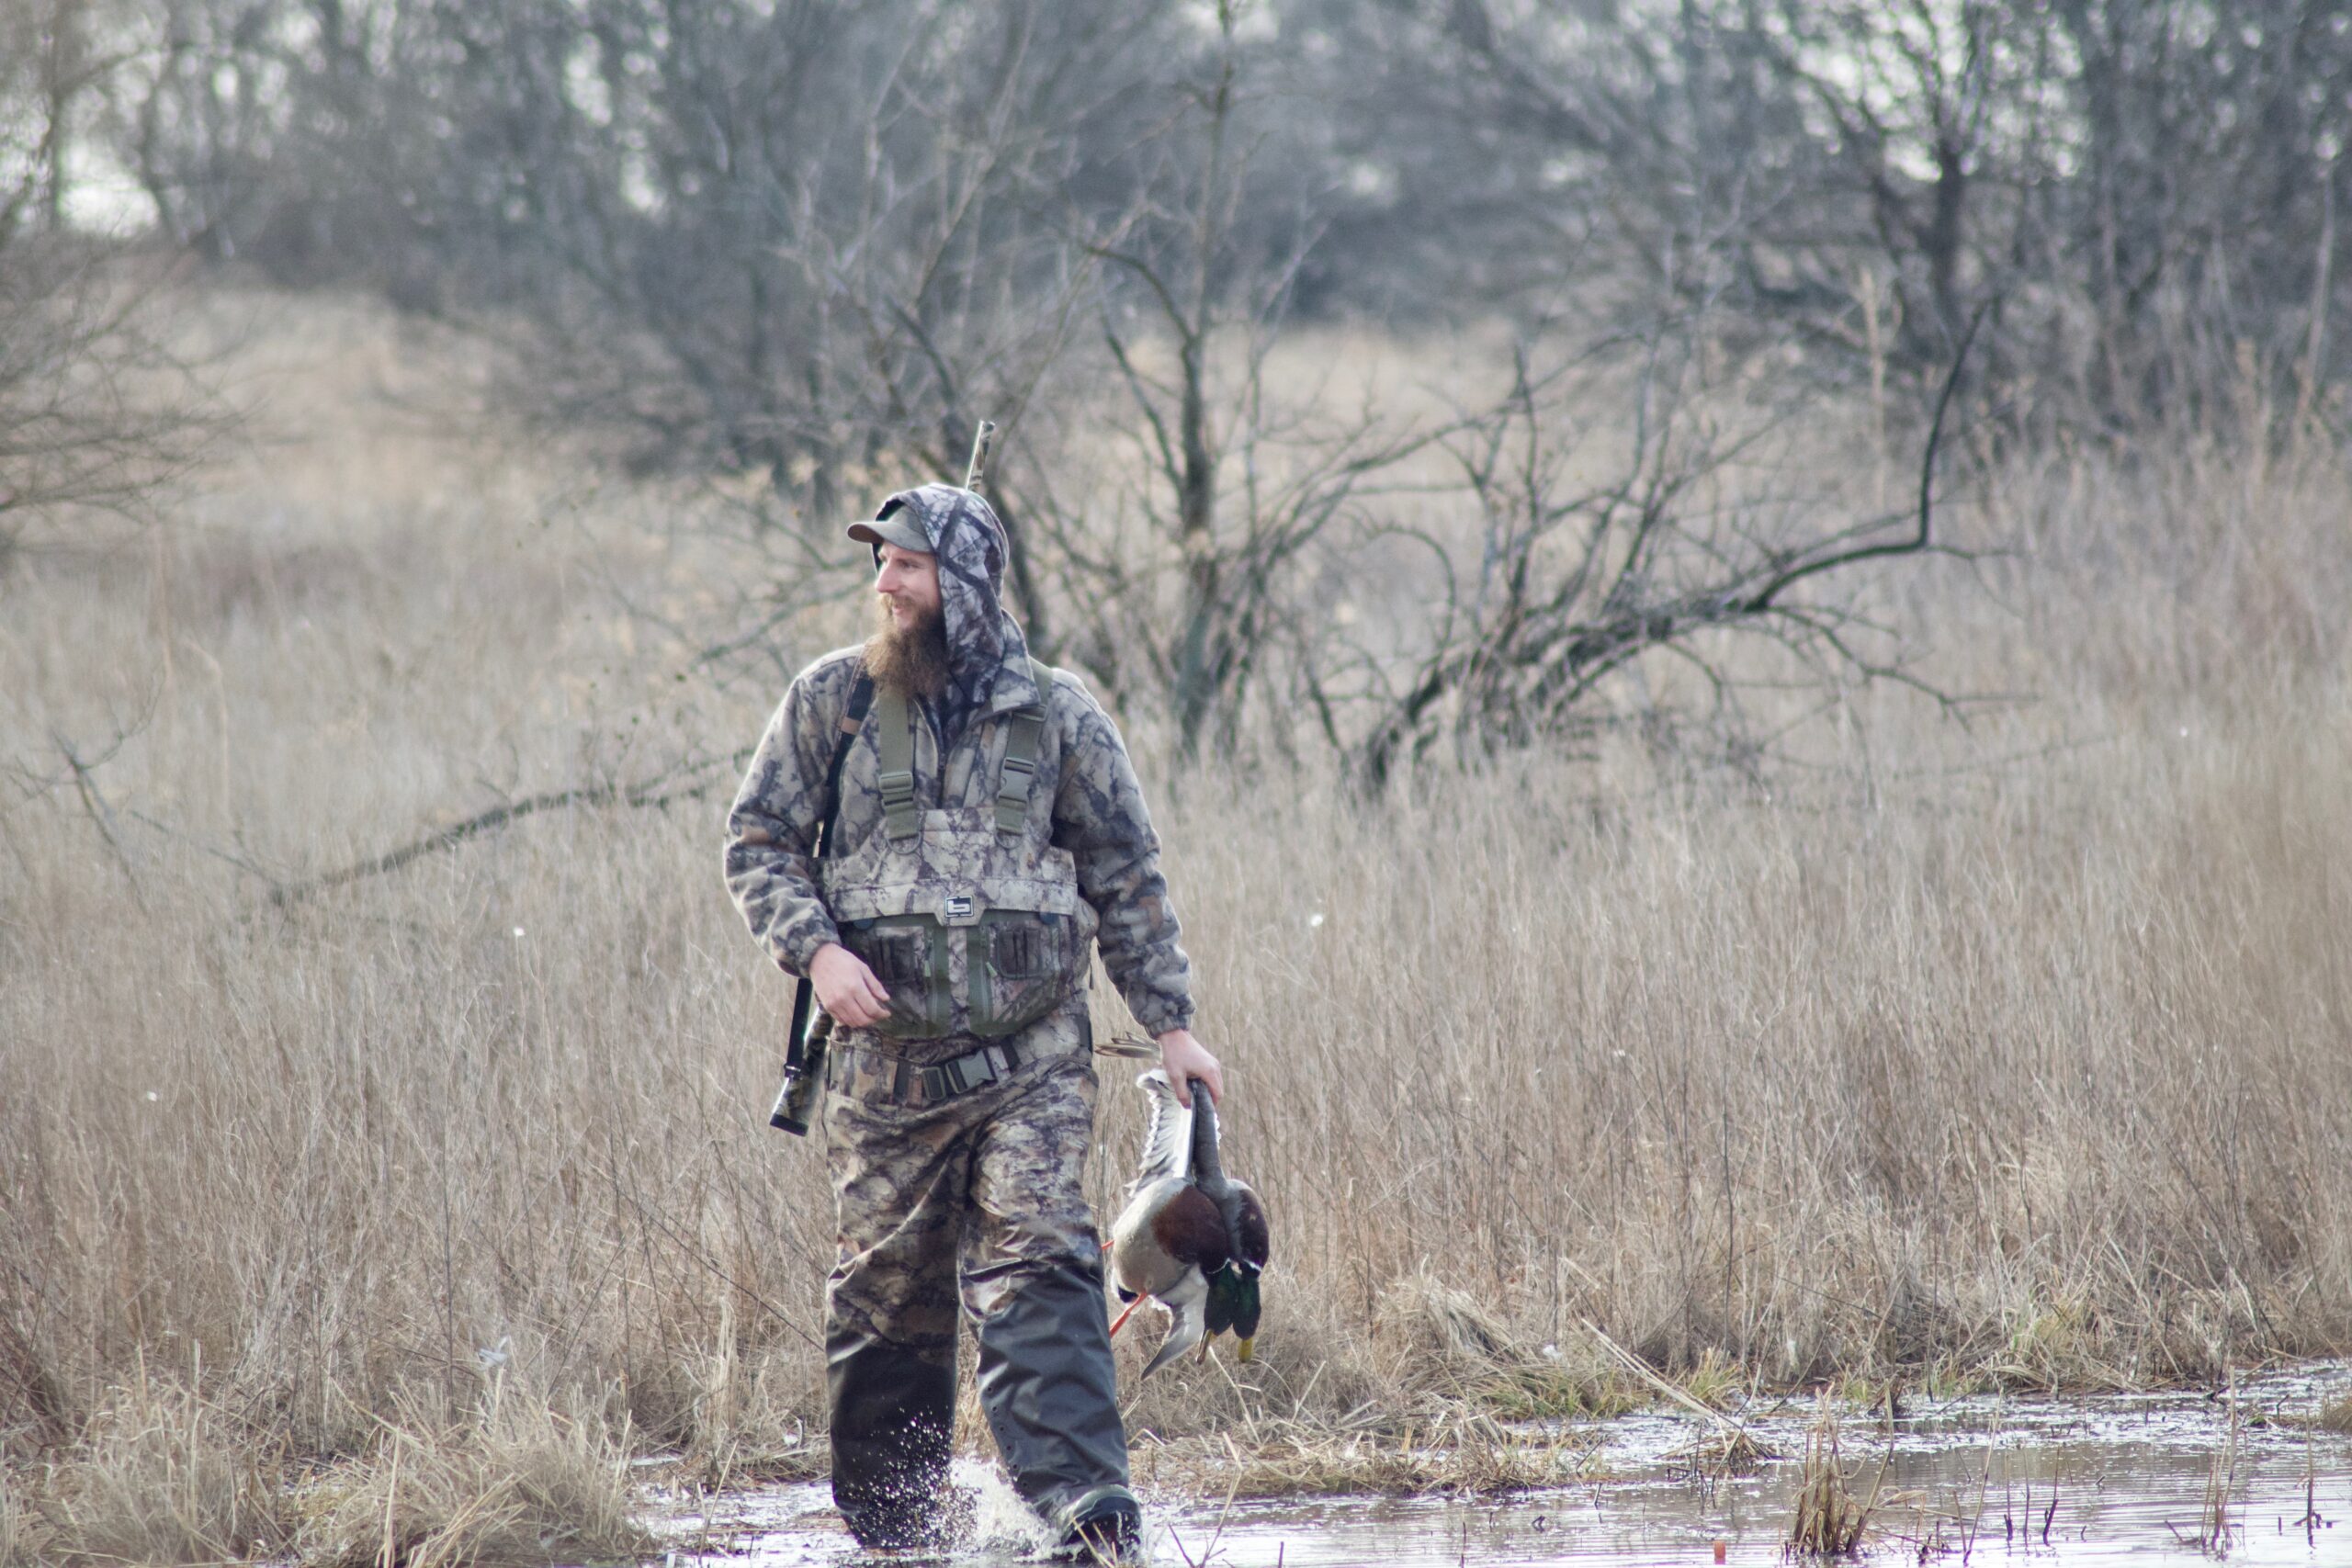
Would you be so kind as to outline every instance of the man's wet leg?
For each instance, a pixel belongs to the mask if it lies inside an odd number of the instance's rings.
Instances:
[[[854,1535],[869,1548],[937,1544],[948,1521],[942,1517],[954,1423],[956,1247],[967,1199],[969,1157],[966,1143],[945,1121],[857,1104],[845,1094],[831,1093],[825,1105],[829,1165],[838,1204],[840,1252],[827,1292],[826,1348],[835,1502]]]
[[[978,1393],[989,1425],[1016,1489],[1035,1510],[1066,1535],[1090,1514],[1135,1509],[1127,1486],[1127,1446],[1118,1406],[1099,1264],[1067,1258],[1057,1263],[1010,1266],[1001,1303],[978,1325]]]
[[[1041,1516],[1068,1536],[1088,1513],[1137,1515],[1127,1483],[1127,1450],[1105,1313],[1099,1243],[1080,1181],[1091,1133],[1094,1079],[1090,1062],[1080,1054],[1040,1066],[1037,1078],[1015,1084],[978,1151],[972,1185],[978,1223],[965,1239],[963,1286],[966,1311],[977,1325],[979,1400],[1015,1489]]]
[[[828,1324],[827,1352],[834,1500],[854,1536],[868,1547],[902,1547],[927,1543],[937,1537],[948,1466],[954,1417],[955,1373],[953,1342],[943,1350],[895,1344],[838,1318]]]

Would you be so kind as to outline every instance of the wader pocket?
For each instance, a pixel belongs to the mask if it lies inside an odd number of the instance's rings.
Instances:
[[[1009,910],[988,910],[967,934],[970,1025],[973,1033],[986,1039],[1006,1036],[1046,1016],[1063,999],[1073,964],[1073,922],[1065,915]]]
[[[845,945],[867,964],[889,995],[890,1013],[872,1027],[876,1033],[898,1038],[933,1038],[947,1032],[952,1026],[952,996],[948,943],[955,938],[925,916],[851,920],[841,927]]]

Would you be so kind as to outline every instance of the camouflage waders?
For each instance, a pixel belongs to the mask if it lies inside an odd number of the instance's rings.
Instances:
[[[1069,1010],[1096,921],[1080,896],[1072,855],[1030,833],[1029,801],[1044,706],[1007,711],[994,799],[981,806],[923,808],[915,799],[916,709],[902,696],[884,692],[873,705],[882,827],[820,868],[820,886],[842,941],[889,990],[890,1015],[868,1029],[840,1032],[829,1055],[824,1122],[840,1229],[840,1255],[828,1289],[827,1350],[836,1504],[863,1541],[921,1540],[935,1509],[952,1438],[956,1289],[978,1337],[981,1404],[1016,1489],[1049,1519],[1127,1480],[1125,1438],[1116,1407],[1096,1232],[1079,1182],[1091,1133],[1095,1085],[1084,1013]],[[1041,696],[1053,676],[1032,668]]]
[[[1021,1038],[1022,1063],[1001,1079],[931,1102],[918,1081],[898,1095],[900,1059],[837,1046],[830,1055],[823,1122],[841,1228],[841,1252],[827,1291],[827,1348],[836,1502],[861,1540],[921,1540],[942,1490],[952,1434],[957,1301],[978,1335],[979,1393],[991,1432],[1019,1493],[1052,1520],[1102,1488],[1126,1483],[1126,1441],[1117,1411],[1096,1230],[1079,1182],[1092,1124],[1096,1085],[1081,1020],[1067,1013]]]

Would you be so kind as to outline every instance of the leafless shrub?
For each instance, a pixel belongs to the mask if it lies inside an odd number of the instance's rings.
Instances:
[[[2341,154],[2352,117],[2338,90],[2352,45],[2324,0],[2264,0],[2219,14],[2181,4],[1870,4],[1858,0],[1711,0],[1648,10],[1403,0],[1388,6],[1308,6],[1346,43],[1333,52],[1347,145],[1388,177],[1360,220],[1415,258],[1420,288],[1447,277],[1483,300],[1549,301],[1573,278],[1587,298],[1629,304],[1635,321],[1667,299],[1727,310],[1769,352],[1792,333],[1807,345],[1805,373],[1874,390],[1932,388],[1962,323],[1989,298],[2003,300],[1984,331],[1985,383],[2006,424],[2041,437],[2060,425],[2098,436],[2163,423],[2188,429],[2224,405],[2248,352],[2283,408],[2310,405],[2352,362],[2327,323],[2344,310],[2343,220],[2352,166]]]
[[[160,287],[144,265],[114,248],[76,235],[9,234],[0,222],[0,558],[34,541],[36,529],[80,511],[143,517],[159,490],[184,474],[209,451],[231,421],[187,365],[159,336]]]
[[[1277,338],[1347,306],[1442,330],[1506,315],[1533,341],[1572,314],[1600,341],[1658,340],[1657,321],[1702,321],[1707,353],[1774,384],[1865,392],[1876,441],[1904,443],[1972,323],[1982,321],[1980,430],[2111,433],[2165,420],[2207,428],[2240,381],[2260,382],[2268,423],[2247,440],[2327,429],[2347,351],[2326,325],[2340,307],[2344,40],[2317,0],[2265,0],[2227,28],[2193,6],[1863,5],[1849,0],[1729,0],[1644,9],[1272,0],[1190,9],[1123,3],[1072,17],[1028,0],[696,7],[615,0],[587,9],[403,0],[357,10],[321,0],[177,0],[134,28],[142,59],[115,90],[114,138],[175,236],[206,254],[256,254],[289,279],[360,279],[503,345],[502,398],[608,474],[662,476],[696,499],[676,530],[725,535],[691,615],[642,594],[629,607],[677,640],[695,672],[764,682],[799,664],[836,577],[841,516],[902,481],[954,476],[976,418],[1007,429],[993,495],[1012,527],[1014,592],[1041,653],[1084,665],[1115,703],[1164,714],[1184,756],[1232,750],[1250,716],[1299,712],[1376,781],[1401,757],[1583,733],[1598,682],[1676,660],[1715,698],[1726,639],[1777,638],[1793,673],[1831,693],[1899,673],[1829,582],[1831,557],[1885,555],[1899,517],[1825,505],[1802,520],[1696,515],[1682,506],[1724,463],[1752,459],[1747,433],[1655,418],[1631,440],[1619,481],[1581,498],[1530,497],[1521,446],[1554,441],[1557,415],[1536,397],[1419,424],[1372,401],[1343,413],[1282,395],[1264,373]],[[1407,536],[1394,513],[1440,439],[1460,460],[1455,505],[1481,514],[1480,560],[1590,528],[1600,537],[1578,604],[1527,612],[1510,652],[1455,656],[1502,629],[1476,593],[1382,647],[1357,646],[1316,613],[1369,539],[1393,562]],[[1106,445],[1120,448],[1117,485],[1075,480]]]
[[[1240,37],[1247,4],[1220,0],[1214,46],[1172,95],[1173,107],[1145,145],[1140,197],[1112,236],[1088,245],[1106,273],[1096,304],[1104,364],[1097,379],[1118,411],[1107,422],[1131,457],[1114,479],[1115,512],[1134,513],[1132,528],[1104,520],[1104,495],[1075,498],[1033,457],[1022,493],[1061,643],[1083,660],[1114,702],[1144,703],[1167,715],[1183,757],[1232,750],[1246,704],[1271,673],[1313,662],[1319,622],[1304,589],[1360,541],[1364,504],[1439,434],[1387,414],[1373,400],[1338,415],[1270,382],[1269,364],[1302,274],[1325,237],[1312,205],[1288,212],[1279,244],[1269,251],[1265,159],[1283,105],[1273,52]]]
[[[1522,350],[1510,399],[1447,443],[1479,521],[1475,565],[1461,570],[1442,539],[1426,541],[1442,584],[1416,667],[1393,682],[1367,652],[1373,725],[1354,750],[1363,779],[1378,789],[1403,761],[1439,750],[1457,762],[1518,744],[1587,740],[1603,721],[1603,683],[1646,656],[1669,656],[1694,678],[1704,718],[1735,722],[1745,682],[1811,688],[1834,702],[1840,689],[1879,679],[1908,682],[1950,707],[1951,698],[1907,673],[1886,649],[1894,630],[1859,613],[1837,579],[1893,558],[1951,551],[1931,531],[1936,437],[1960,367],[1955,364],[1931,428],[1912,516],[1867,511],[1801,468],[1809,448],[1789,438],[1805,423],[1804,408],[1718,397],[1700,368],[1704,352],[1661,338],[1651,341],[1637,364],[1625,449],[1599,484],[1572,479],[1576,408],[1596,402],[1591,383],[1532,370]],[[1787,659],[1783,669],[1733,655],[1736,638],[1761,639]]]
[[[40,523],[72,510],[132,513],[202,454],[225,422],[222,413],[168,345],[159,322],[159,270],[116,243],[72,227],[67,215],[74,164],[95,102],[124,67],[110,17],[88,0],[42,0],[0,17],[0,561]]]

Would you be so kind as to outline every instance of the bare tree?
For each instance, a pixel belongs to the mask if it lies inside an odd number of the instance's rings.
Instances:
[[[1033,0],[898,0],[854,8],[819,0],[682,8],[661,0],[474,6],[451,0],[390,0],[360,16],[323,0],[181,0],[187,65],[168,73],[142,126],[194,132],[216,124],[322,172],[288,180],[279,212],[309,185],[371,193],[392,212],[376,227],[416,261],[375,264],[411,305],[431,309],[505,348],[504,405],[595,449],[625,473],[707,480],[746,546],[738,615],[705,649],[714,668],[765,650],[778,629],[837,581],[838,523],[880,486],[956,472],[974,419],[989,416],[1013,434],[1066,345],[1097,268],[1086,247],[1134,204],[1129,166],[1145,82],[1188,49],[1197,29],[1144,3],[1068,11]],[[221,102],[202,61],[220,50],[285,84],[267,114]],[[190,168],[251,165],[161,130],[141,144]],[[1048,646],[1052,608],[1016,549],[1015,591]],[[999,491],[1019,541],[1020,494]],[[245,221],[248,252],[274,231]]]
[[[1306,652],[1295,594],[1335,533],[1351,537],[1365,497],[1435,436],[1363,407],[1335,417],[1313,409],[1313,393],[1286,399],[1270,384],[1267,367],[1322,230],[1313,202],[1291,192],[1286,223],[1269,219],[1261,163],[1287,106],[1267,84],[1273,51],[1242,36],[1253,6],[1219,0],[1213,36],[1190,70],[1159,85],[1156,101],[1166,105],[1138,159],[1137,204],[1086,247],[1105,273],[1093,295],[1102,398],[1079,403],[1122,433],[1133,459],[1108,481],[1109,495],[1069,498],[1038,465],[1021,468],[1008,488],[1021,495],[1069,642],[1116,699],[1147,700],[1168,714],[1183,756],[1232,743],[1241,711],[1269,662]],[[1134,528],[1124,531],[1102,513],[1131,508]]]
[[[2331,349],[2326,324],[2342,308],[2346,274],[2336,253],[2345,241],[2337,217],[2352,189],[2352,34],[2340,6],[2323,0],[2254,0],[2220,9],[2179,0],[2058,0],[2048,11],[2058,44],[2074,63],[2064,79],[2071,116],[2071,178],[2052,188],[2050,226],[2064,244],[2032,259],[2073,282],[2088,303],[2087,397],[2121,426],[2237,402],[2249,353],[2282,407],[2310,411],[2316,389],[2339,382],[2351,359],[2339,333]]]
[[[1238,56],[1199,10],[1128,1],[1072,10],[1033,0],[899,0],[682,7],[651,0],[523,0],[492,8],[440,0],[167,0],[141,13],[151,90],[130,96],[115,135],[175,233],[209,254],[249,256],[288,280],[359,279],[424,307],[491,307],[537,321],[550,347],[534,378],[565,419],[602,421],[633,463],[778,465],[818,505],[821,485],[939,418],[944,363],[963,401],[994,388],[969,369],[1019,341],[1002,318],[974,337],[973,268],[1038,312],[1031,284],[1067,273],[1136,202],[1173,220],[1189,205],[1165,138],[1170,94],[1202,89],[1237,58],[1250,175],[1217,222],[1232,254],[1262,270],[1310,227],[1320,237],[1291,271],[1286,310],[1369,309],[1425,318],[1555,300],[1622,301],[1627,321],[1714,301],[1725,347],[1804,339],[1812,375],[1932,386],[1960,320],[1997,296],[1983,350],[1988,387],[2040,414],[2118,425],[2202,405],[2250,349],[2278,381],[2324,389],[2352,362],[2326,319],[2341,306],[2352,46],[2334,0],[1687,0],[1631,6],[1544,0],[1258,0]],[[28,59],[58,63],[132,26],[51,29]],[[954,216],[944,251],[908,231]],[[47,0],[61,17],[102,0]]]
[[[1690,673],[1716,717],[1731,717],[1744,682],[1778,680],[1732,654],[1736,640],[1765,639],[1819,693],[1881,679],[1912,684],[1950,708],[1955,700],[1917,682],[1886,649],[1893,629],[1870,622],[1838,588],[1868,562],[1954,551],[1931,532],[1935,452],[1962,366],[1953,362],[1930,422],[1915,513],[1860,514],[1803,476],[1800,410],[1779,400],[1758,410],[1710,384],[1690,342],[1660,335],[1642,345],[1622,457],[1610,481],[1575,488],[1565,479],[1577,444],[1567,411],[1593,400],[1570,370],[1623,371],[1600,357],[1539,375],[1522,350],[1511,399],[1448,442],[1478,516],[1476,566],[1465,573],[1442,541],[1429,541],[1444,587],[1423,653],[1400,681],[1379,682],[1366,696],[1376,716],[1352,753],[1363,783],[1377,791],[1404,761],[1435,753],[1464,761],[1508,747],[1589,736],[1609,719],[1600,699],[1611,678],[1651,654],[1670,658]]]
[[[60,0],[52,6],[13,10],[0,23],[0,554],[21,545],[33,523],[76,507],[130,511],[201,453],[223,419],[153,329],[153,275],[114,242],[73,231],[66,223],[72,164],[67,152],[119,57],[100,55],[90,43],[91,8],[78,0]]]
[[[1982,398],[2029,437],[2057,423],[2111,434],[2207,406],[2252,370],[2305,425],[2325,416],[2352,356],[2331,324],[2352,270],[2336,265],[2352,125],[2352,40],[2325,0],[1226,0],[1208,7],[932,0],[679,6],[669,0],[164,0],[116,131],[174,233],[207,254],[254,257],[282,278],[363,280],[504,345],[508,402],[628,474],[707,483],[735,522],[725,626],[677,628],[714,669],[790,661],[785,627],[839,582],[836,521],[853,501],[912,478],[955,474],[974,419],[1005,426],[993,494],[1012,529],[1014,589],[1041,652],[1086,663],[1117,702],[1162,709],[1188,756],[1228,743],[1253,701],[1306,700],[1329,739],[1381,773],[1449,724],[1482,743],[1582,725],[1611,671],[1743,627],[1839,678],[1873,670],[1813,592],[1880,549],[1834,502],[1692,503],[1773,438],[1705,424],[1715,393],[1668,344],[1697,340],[1789,392],[1870,388],[1881,410],[1924,408],[1965,322],[1983,319]],[[1279,383],[1274,345],[1347,310],[1427,327],[1504,317],[1533,342],[1560,331],[1655,346],[1621,484],[1561,495],[1555,382],[1526,366],[1511,405],[1419,425]],[[1379,649],[1312,613],[1361,562],[1408,548],[1383,496],[1426,479],[1433,442],[1455,455],[1458,504],[1481,529],[1479,589]]]
[[[1448,239],[1418,250],[1424,296],[1452,294],[1521,313],[1565,292],[1632,325],[1664,310],[1716,309],[1725,348],[1804,344],[1804,374],[1835,384],[1878,377],[1898,391],[1933,389],[1961,322],[1995,299],[1979,350],[1986,395],[2020,432],[2057,423],[2121,432],[2238,398],[2249,362],[2279,408],[2314,409],[2352,360],[2325,321],[2345,304],[2339,211],[2352,185],[2342,150],[2352,136],[2352,37],[2328,0],[2260,0],[2220,9],[2199,0],[1686,0],[1649,6],[1397,0],[1364,6],[1293,0],[1338,42],[1318,55],[1365,91],[1329,93],[1348,122],[1345,151],[1396,193],[1392,225]]]

